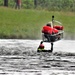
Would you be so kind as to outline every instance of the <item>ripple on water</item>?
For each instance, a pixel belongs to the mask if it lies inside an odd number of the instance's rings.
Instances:
[[[67,52],[58,51],[56,52],[51,53],[45,52],[37,53],[36,49],[39,44],[40,41],[39,40],[37,44],[37,41],[28,40],[26,41],[24,40],[20,41],[22,40],[17,41],[19,40],[15,41],[17,40],[11,41],[13,40],[8,40],[6,41],[1,41],[0,46],[0,73],[2,73],[4,75],[15,75],[17,73],[19,75],[23,75],[21,74],[26,75],[24,74],[29,75],[75,75],[75,53]],[[57,49],[58,45],[57,47],[54,48]]]

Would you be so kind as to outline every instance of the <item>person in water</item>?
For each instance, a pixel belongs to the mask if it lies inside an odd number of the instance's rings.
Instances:
[[[39,46],[38,49],[39,50],[44,50],[45,46],[44,48],[43,41],[41,41]]]
[[[51,43],[51,50],[49,49],[50,50],[45,50],[45,45],[44,47],[43,41],[41,41],[39,46],[37,50],[39,52],[43,51],[44,52],[53,52],[53,43]]]

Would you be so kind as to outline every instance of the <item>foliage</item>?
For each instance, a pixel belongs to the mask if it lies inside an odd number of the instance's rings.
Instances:
[[[41,38],[41,30],[43,26],[44,25],[48,22],[51,21],[52,14],[53,15],[55,16],[55,20],[59,21],[60,22],[61,22],[64,27],[65,33],[75,33],[75,28],[74,30],[75,26],[75,13],[71,12],[61,12],[61,11],[59,12],[55,11],[57,12],[53,11],[55,12],[52,11],[48,12],[50,11],[39,10],[41,11],[37,10],[29,9],[24,9],[26,10],[22,9],[18,10],[14,9],[1,7],[0,10],[0,38],[20,38],[18,39],[22,38],[31,39],[36,39]]]
[[[36,9],[41,9],[39,8],[52,11],[63,11],[61,10],[66,11],[75,11],[75,0],[22,0],[22,8],[29,9],[35,8],[36,5]],[[14,0],[9,0],[9,7],[14,7],[15,5],[15,4]],[[3,1],[5,0],[0,0],[0,6],[4,5],[3,4]],[[36,1],[36,4],[33,2]]]

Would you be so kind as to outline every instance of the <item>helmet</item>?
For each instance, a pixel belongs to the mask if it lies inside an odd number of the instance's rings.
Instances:
[[[44,49],[44,45],[42,44],[40,44],[39,48]]]
[[[43,41],[41,41],[39,47],[39,48],[44,49]]]

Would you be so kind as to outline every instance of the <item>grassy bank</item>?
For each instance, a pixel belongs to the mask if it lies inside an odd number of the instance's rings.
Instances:
[[[51,11],[51,12],[40,10],[41,11],[37,10],[31,10],[23,9],[17,10],[9,8],[0,7],[0,38],[20,38],[29,39],[27,38],[32,39],[37,39],[41,37],[41,32],[42,26],[46,24],[47,22],[51,21],[51,16],[53,15],[55,16],[55,20],[57,20],[61,22],[65,29],[64,29],[66,33],[74,33],[75,31],[75,27],[74,29],[75,25],[74,26],[75,22],[75,13],[69,12],[57,12],[57,11],[55,12]]]

